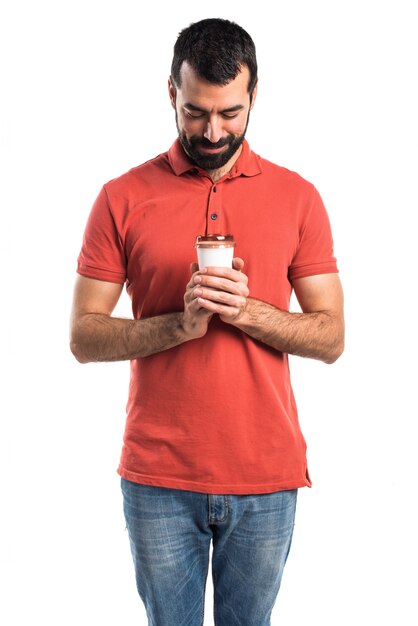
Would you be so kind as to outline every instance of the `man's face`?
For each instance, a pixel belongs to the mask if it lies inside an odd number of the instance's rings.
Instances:
[[[200,167],[207,170],[213,170],[221,168],[231,160],[240,147],[245,135],[249,117],[249,112],[254,103],[256,92],[255,87],[251,103],[248,91],[249,71],[245,65],[235,79],[226,85],[215,85],[197,76],[193,69],[185,61],[181,69],[181,88],[176,88],[169,80],[169,91],[171,101],[176,113],[176,122],[180,141],[186,153]]]

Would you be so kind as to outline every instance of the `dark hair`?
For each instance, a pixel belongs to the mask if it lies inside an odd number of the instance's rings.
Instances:
[[[191,25],[180,32],[174,47],[174,54],[171,69],[171,79],[177,87],[181,87],[181,78],[180,73],[183,62],[186,61],[200,77],[214,84],[225,85],[237,77],[242,67],[246,65],[249,69],[250,75],[248,90],[251,95],[257,82],[257,65],[255,45],[249,34],[237,24],[228,20],[216,18],[202,20]]]

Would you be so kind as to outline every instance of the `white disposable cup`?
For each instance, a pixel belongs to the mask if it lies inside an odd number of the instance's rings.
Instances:
[[[197,248],[197,253],[198,259],[199,269],[206,267],[232,267],[232,264],[234,248],[232,246],[227,248]]]
[[[231,235],[209,235],[207,236],[201,236],[197,237],[195,245],[197,250],[197,254],[199,269],[206,267],[227,267],[232,268],[232,262],[234,255],[234,251],[235,243]]]

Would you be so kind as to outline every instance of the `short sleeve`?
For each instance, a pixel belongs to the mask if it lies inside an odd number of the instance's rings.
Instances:
[[[96,200],[91,210],[84,233],[82,247],[78,259],[77,272],[87,277],[122,284],[126,281],[126,258],[122,239],[117,229],[105,188],[103,187]]]
[[[329,218],[321,197],[317,190],[313,187],[313,194],[311,200],[310,207],[305,220],[301,225],[299,243],[296,251],[289,268],[289,279],[291,282],[295,279],[319,274],[334,273],[338,272],[337,262],[334,253],[334,247]]]

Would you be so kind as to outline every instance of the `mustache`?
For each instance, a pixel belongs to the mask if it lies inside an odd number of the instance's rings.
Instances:
[[[220,148],[231,143],[232,138],[228,137],[222,138],[216,143],[210,142],[207,138],[203,138],[193,137],[190,141],[193,147],[200,146],[206,148],[213,148],[215,149]]]

